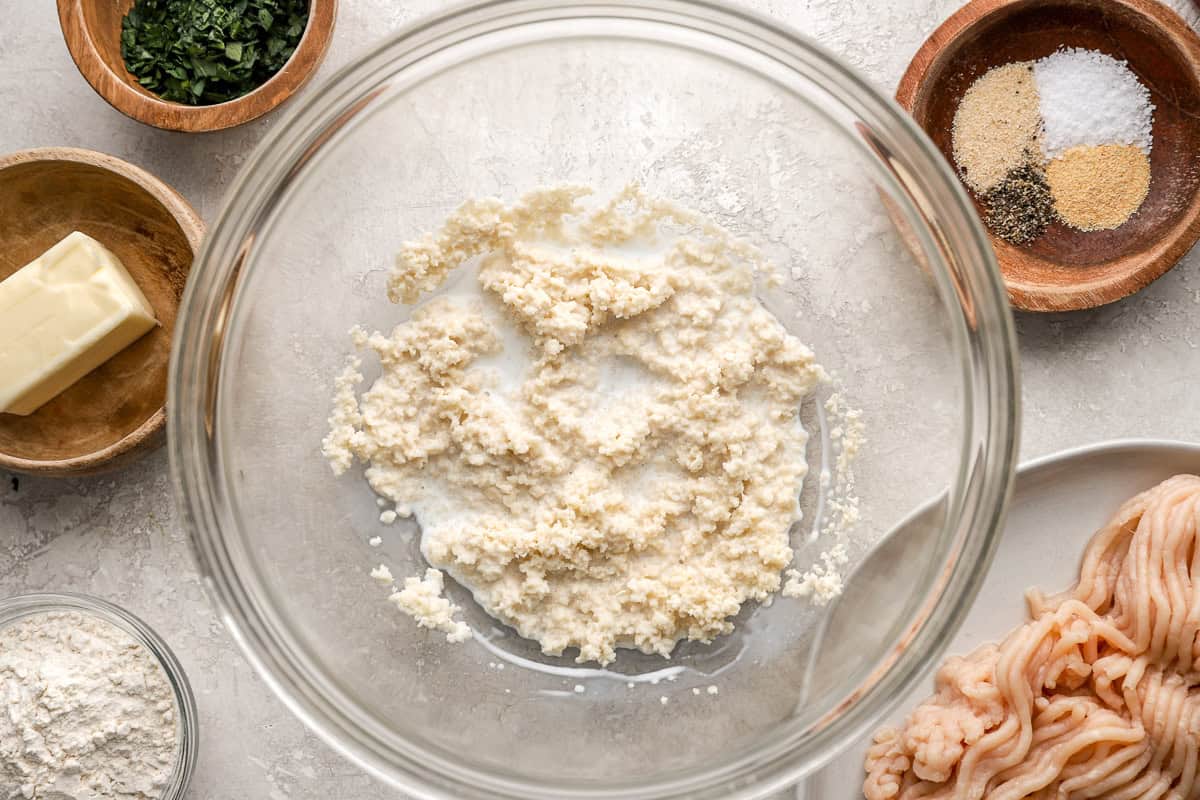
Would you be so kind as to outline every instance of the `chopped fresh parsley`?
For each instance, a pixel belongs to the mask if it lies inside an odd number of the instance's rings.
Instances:
[[[308,0],[137,0],[123,19],[121,41],[124,64],[143,87],[169,101],[195,105],[208,105],[231,101],[252,91],[277,73],[294,53],[308,21]]]

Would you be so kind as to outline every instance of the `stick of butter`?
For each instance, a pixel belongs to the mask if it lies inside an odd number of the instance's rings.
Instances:
[[[28,415],[157,325],[152,308],[122,263],[96,240],[76,230],[33,261],[0,283],[0,412]]]

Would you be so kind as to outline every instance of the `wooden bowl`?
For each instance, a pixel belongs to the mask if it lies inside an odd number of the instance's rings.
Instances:
[[[166,101],[139,85],[124,65],[120,44],[122,20],[135,0],[57,0],[59,19],[68,48],[79,70],[95,90],[112,106],[133,119],[163,129],[190,132],[215,131],[237,126],[262,116],[284,102],[309,79],[324,58],[334,28],[337,0],[310,0],[309,21],[295,52],[282,69],[263,85],[246,95],[225,103],[203,106],[192,106]]]
[[[923,43],[901,80],[896,96],[952,164],[951,127],[960,99],[974,80],[992,68],[1014,61],[1035,60],[1064,46],[1094,49],[1125,60],[1150,91],[1155,104],[1150,193],[1139,211],[1126,223],[1115,230],[1083,233],[1056,221],[1041,238],[1028,245],[1018,246],[991,237],[1013,306],[1029,311],[1057,311],[1089,308],[1112,302],[1142,289],[1173,266],[1200,237],[1200,91],[1200,39],[1177,14],[1154,0],[973,0],[954,14]]]
[[[165,405],[169,352],[176,315],[190,267],[203,234],[203,223],[181,195],[140,168],[98,152],[65,148],[43,148],[0,157],[0,281],[30,262],[75,229],[96,238],[121,260],[152,306],[160,325],[27,417],[0,413],[0,469],[50,475],[88,474],[115,467],[161,444],[165,429]]]

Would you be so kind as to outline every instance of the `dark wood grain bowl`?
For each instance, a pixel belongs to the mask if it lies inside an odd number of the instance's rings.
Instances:
[[[336,16],[337,0],[310,0],[309,21],[294,54],[279,72],[257,89],[233,101],[205,106],[192,106],[166,101],[141,86],[125,67],[120,44],[122,20],[135,0],[57,0],[59,19],[67,46],[79,70],[96,92],[115,108],[135,120],[163,129],[188,132],[216,131],[240,125],[262,116],[285,102],[309,79],[323,60],[332,36]]]
[[[191,206],[174,190],[145,171],[113,157],[91,151],[67,148],[45,148],[0,155],[0,281],[20,269],[75,229],[90,235],[112,251],[123,263],[152,306],[160,325],[27,417],[0,413],[0,470],[59,476],[90,474],[117,467],[160,445],[165,437],[165,404],[169,351],[177,310],[195,253],[203,235],[203,225]]]
[[[973,82],[991,68],[1015,61],[1039,59],[1064,46],[1094,49],[1124,60],[1149,89],[1155,105],[1150,193],[1139,211],[1125,224],[1115,230],[1083,233],[1056,221],[1042,237],[1029,245],[1015,246],[993,236],[992,240],[1013,306],[1028,311],[1061,311],[1088,308],[1110,303],[1142,289],[1170,269],[1200,237],[1200,39],[1175,12],[1153,0],[973,0],[954,14],[923,43],[901,80],[896,96],[952,164],[951,127],[960,99]],[[981,213],[980,198],[972,197]]]

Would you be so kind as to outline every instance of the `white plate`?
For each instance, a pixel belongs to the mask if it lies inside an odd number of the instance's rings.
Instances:
[[[1177,473],[1200,473],[1200,445],[1166,441],[1122,440],[1069,450],[1028,462],[1019,468],[1004,534],[987,578],[965,622],[946,652],[964,654],[985,642],[997,640],[1026,619],[1025,591],[1034,585],[1050,592],[1068,588],[1077,578],[1080,559],[1091,536],[1130,497]],[[846,751],[797,790],[796,797],[811,800],[848,800],[861,797],[862,760],[870,740],[869,734],[853,743]],[[885,721],[894,725],[932,691],[932,671]]]

